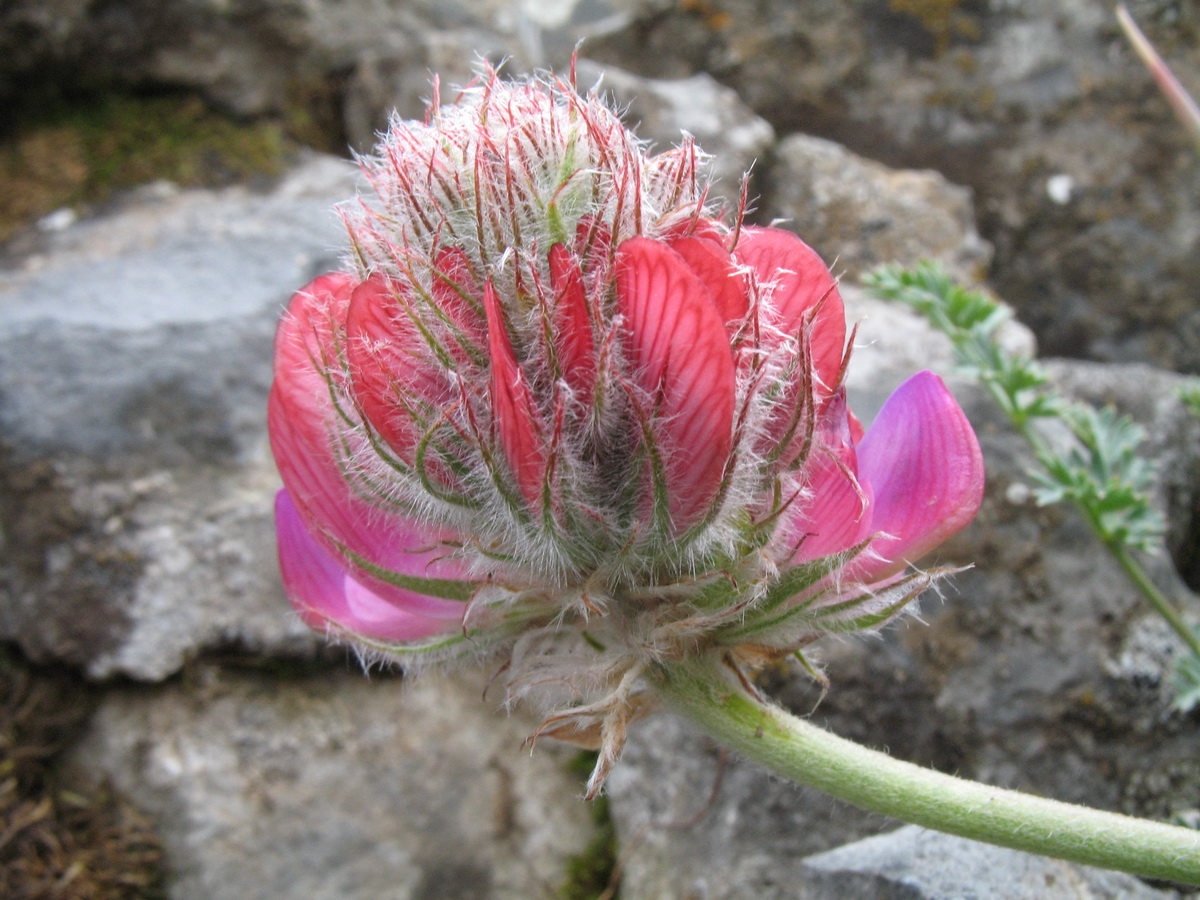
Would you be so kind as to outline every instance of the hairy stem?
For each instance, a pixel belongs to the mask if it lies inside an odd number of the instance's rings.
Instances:
[[[829,733],[748,692],[714,659],[660,665],[654,676],[661,696],[721,743],[791,780],[817,788],[857,806],[922,826],[984,842],[1148,877],[1200,885],[1200,832],[1028,795],[961,779],[896,759]]]

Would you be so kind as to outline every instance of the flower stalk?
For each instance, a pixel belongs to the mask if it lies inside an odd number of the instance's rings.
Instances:
[[[1195,657],[1200,658],[1200,639],[1195,630],[1189,627],[1181,615],[1147,574],[1124,544],[1106,542],[1105,546],[1127,575],[1155,610],[1189,648]]]
[[[720,743],[794,781],[818,789],[864,809],[888,815],[910,823],[983,842],[1146,877],[1200,885],[1200,831],[1125,816],[968,781],[896,759],[825,731],[753,693],[711,657],[658,666],[652,680],[661,697]]]
[[[1188,131],[1200,152],[1200,107],[1174,74],[1136,23],[1124,5],[1118,5],[1116,12],[1119,23],[1135,51],[1149,71],[1180,122]]]

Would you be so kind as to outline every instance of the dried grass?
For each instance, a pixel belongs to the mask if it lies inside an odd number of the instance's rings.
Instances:
[[[149,819],[104,787],[83,793],[66,789],[58,783],[55,763],[86,722],[94,700],[93,691],[69,673],[34,670],[12,653],[0,650],[0,896],[12,900],[155,900],[162,897],[162,852]]]

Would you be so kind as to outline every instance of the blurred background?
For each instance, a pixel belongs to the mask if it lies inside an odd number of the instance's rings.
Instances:
[[[420,118],[436,72],[444,102],[484,58],[513,75],[577,62],[579,87],[599,86],[643,137],[666,149],[686,130],[713,156],[719,194],[730,199],[749,168],[755,220],[781,220],[815,247],[843,278],[850,318],[864,322],[850,387],[867,412],[917,367],[951,368],[948,346],[914,318],[863,296],[856,279],[876,264],[932,258],[1012,305],[1020,321],[1013,341],[1046,357],[1062,391],[1129,412],[1147,428],[1161,472],[1155,500],[1170,519],[1167,544],[1149,566],[1180,606],[1200,611],[1200,429],[1173,398],[1183,375],[1200,373],[1200,158],[1119,30],[1110,3],[1093,0],[1,0],[0,30],[0,894],[17,898],[614,898],[853,897],[853,864],[822,868],[809,856],[895,826],[743,768],[670,718],[644,723],[602,803],[578,801],[588,761],[562,747],[520,751],[533,722],[494,716],[484,671],[402,684],[392,672],[364,679],[353,659],[307,632],[287,609],[275,567],[269,503],[277,486],[262,426],[274,324],[291,291],[338,262],[342,235],[331,205],[355,194],[354,153],[368,153],[390,114]],[[834,687],[816,715],[841,733],[953,772],[1144,815],[1184,815],[1200,805],[1199,719],[1171,708],[1169,674],[1177,648],[1070,511],[1035,507],[1024,472],[1027,454],[969,383],[957,383],[986,448],[991,487],[979,522],[942,552],[946,562],[977,564],[914,619],[878,638],[832,645],[821,656]],[[1200,95],[1200,2],[1139,0],[1128,7],[1186,86]],[[789,673],[771,673],[773,688],[797,710],[811,711],[820,692]],[[1008,893],[965,862],[960,881]],[[922,864],[937,870],[970,854],[938,850]],[[1164,893],[1119,881],[1111,897]],[[1055,869],[1061,886],[1092,877]]]

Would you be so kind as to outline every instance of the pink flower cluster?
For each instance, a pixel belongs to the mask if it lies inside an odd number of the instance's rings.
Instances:
[[[488,71],[452,105],[433,104],[426,122],[395,122],[364,170],[376,196],[342,208],[351,242],[345,270],[321,276],[296,294],[279,328],[268,427],[284,485],[277,506],[281,566],[288,595],[308,624],[400,656],[505,653],[515,685],[568,684],[557,708],[616,693],[647,665],[688,653],[718,652],[747,663],[795,650],[823,632],[869,627],[898,612],[930,579],[907,566],[971,521],[980,501],[984,471],[973,431],[939,377],[921,372],[897,389],[865,435],[847,407],[842,381],[848,355],[844,309],[835,280],[815,252],[789,231],[724,221],[708,207],[702,155],[691,142],[651,156],[598,99],[552,79],[507,83]]]

